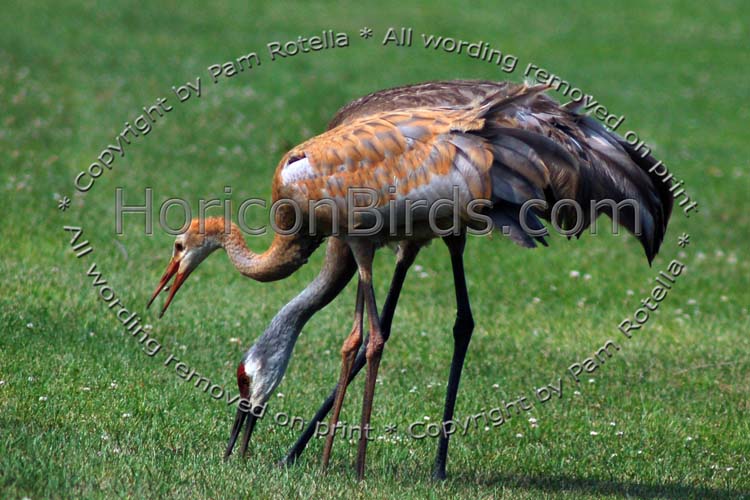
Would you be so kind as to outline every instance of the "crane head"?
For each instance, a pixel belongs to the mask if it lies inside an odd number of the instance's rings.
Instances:
[[[171,259],[156,289],[146,307],[149,308],[155,299],[161,292],[169,290],[169,294],[159,314],[161,318],[172,301],[176,293],[193,270],[209,255],[215,250],[222,246],[223,224],[208,218],[202,222],[198,219],[194,219],[186,232],[177,236],[175,240]],[[174,276],[174,281],[169,285],[170,281]]]
[[[224,456],[225,460],[231,455],[238,438],[245,425],[240,451],[241,456],[245,455],[257,420],[263,417],[270,397],[282,379],[288,363],[290,351],[283,349],[279,351],[268,349],[269,345],[266,341],[274,335],[261,337],[245,354],[237,369],[237,382],[241,398],[230,434],[229,440]]]
[[[237,369],[237,386],[240,391],[241,398],[234,421],[224,457],[225,460],[231,455],[244,423],[245,427],[240,448],[240,455],[244,456],[258,418],[263,418],[269,399],[284,377],[291,355],[293,344],[279,344],[281,330],[292,327],[286,322],[279,324],[272,322],[270,326],[244,355]]]

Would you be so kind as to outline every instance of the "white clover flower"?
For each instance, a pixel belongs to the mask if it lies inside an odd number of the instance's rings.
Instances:
[[[571,270],[569,273],[569,277],[572,278],[576,279],[580,277],[580,272],[576,270]]]
[[[38,400],[43,402],[48,400],[48,397],[46,396],[40,396]]]
[[[590,435],[592,436],[596,436],[600,434],[596,431],[592,431],[594,430],[590,431]]]
[[[26,324],[26,326],[28,329],[32,329],[34,328],[34,324],[31,322],[30,322]]]
[[[122,418],[128,418],[132,417],[132,414],[130,413],[123,413],[122,416]]]

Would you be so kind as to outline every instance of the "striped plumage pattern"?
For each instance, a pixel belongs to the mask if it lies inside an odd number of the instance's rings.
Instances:
[[[650,155],[644,158],[615,133],[609,131],[592,118],[578,113],[570,106],[562,106],[543,93],[546,87],[479,81],[450,81],[426,83],[380,91],[354,101],[338,112],[327,131],[290,150],[281,161],[274,180],[274,198],[289,197],[306,207],[309,200],[332,199],[340,207],[340,224],[346,221],[346,193],[348,188],[370,188],[377,192],[377,206],[384,208],[389,201],[424,200],[430,202],[451,196],[457,187],[461,206],[474,199],[490,199],[493,205],[488,214],[498,226],[508,226],[511,239],[524,246],[535,246],[534,240],[522,229],[519,219],[520,206],[529,199],[543,199],[551,206],[560,199],[576,200],[583,209],[584,222],[575,234],[579,235],[599,213],[589,213],[590,200],[635,201],[639,207],[640,240],[650,261],[657,252],[664,236],[673,201],[667,186],[647,169],[656,162]],[[636,211],[625,207],[620,212],[620,223],[633,233],[636,227]],[[576,223],[575,211],[569,207],[558,212],[558,224],[571,229]],[[529,212],[526,222],[529,228],[542,228],[537,216],[550,220],[550,209]],[[611,215],[606,207],[597,211]]]

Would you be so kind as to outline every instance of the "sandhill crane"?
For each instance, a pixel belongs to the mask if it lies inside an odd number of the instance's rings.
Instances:
[[[366,360],[367,371],[360,429],[369,429],[377,371],[402,282],[420,247],[437,235],[424,213],[414,216],[412,232],[405,232],[400,218],[393,228],[389,216],[380,230],[362,236],[354,230],[373,221],[362,218],[349,219],[348,193],[354,188],[371,188],[376,194],[376,208],[403,213],[405,203],[423,199],[428,204],[459,194],[460,232],[443,237],[450,250],[457,304],[453,354],[442,421],[452,420],[461,372],[474,325],[464,275],[463,258],[466,230],[472,226],[467,207],[473,200],[490,200],[484,213],[520,246],[533,247],[544,239],[528,232],[544,227],[538,217],[550,220],[554,203],[562,199],[575,200],[584,211],[559,210],[554,221],[578,235],[602,212],[612,216],[612,205],[592,207],[590,200],[635,201],[637,206],[627,206],[619,214],[620,223],[639,237],[650,263],[663,240],[674,200],[667,186],[649,168],[657,162],[650,155],[642,156],[629,143],[591,118],[578,113],[574,104],[562,106],[544,94],[546,87],[521,85],[504,82],[455,81],[431,82],[381,91],[354,101],[337,114],[327,131],[290,150],[280,161],[273,179],[273,200],[292,199],[303,210],[303,227],[296,226],[300,215],[291,209],[276,211],[276,226],[285,229],[299,227],[293,234],[276,234],[270,248],[260,255],[250,252],[238,227],[219,218],[193,222],[187,232],[176,239],[172,259],[149,303],[174,279],[162,314],[186,278],[212,251],[223,247],[240,273],[262,282],[285,278],[301,266],[324,239],[330,236],[324,268],[308,287],[279,311],[265,332],[244,355],[236,373],[241,395],[254,407],[262,407],[283,378],[294,345],[305,322],[341,291],[357,269],[359,277],[353,327],[342,346],[342,367],[333,404],[330,429],[335,429],[347,385]],[[388,328],[382,330],[372,286],[372,258],[377,247],[396,241],[399,246],[399,258],[382,319]],[[240,409],[235,419],[225,456],[229,456],[245,424],[241,450],[244,455],[257,418]],[[441,434],[433,476],[444,479],[449,436]],[[357,478],[364,477],[367,437],[365,431],[360,436],[357,459]],[[310,438],[309,428],[287,456],[287,462],[294,461]],[[355,359],[362,343],[363,317],[366,309],[370,336],[363,353]],[[532,199],[544,200],[548,205],[524,213],[520,207]],[[311,202],[333,200],[327,209],[304,212]],[[327,434],[322,465],[329,461],[334,433]],[[314,418],[325,418],[330,398]],[[317,231],[306,231],[312,223]]]

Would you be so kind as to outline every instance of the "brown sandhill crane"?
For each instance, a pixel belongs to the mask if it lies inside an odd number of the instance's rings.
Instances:
[[[451,254],[458,309],[454,331],[454,353],[450,371],[443,421],[451,421],[462,368],[474,324],[463,272],[463,254],[466,230],[473,225],[467,208],[472,200],[490,200],[484,213],[519,245],[533,247],[536,241],[526,230],[543,228],[539,218],[550,219],[555,201],[571,199],[584,208],[582,225],[577,223],[575,211],[558,211],[556,221],[564,228],[575,228],[578,236],[601,211],[612,216],[611,204],[587,211],[591,200],[635,201],[637,206],[626,206],[619,214],[620,223],[638,236],[650,262],[660,247],[672,207],[672,196],[667,186],[648,169],[656,162],[651,156],[642,157],[629,144],[591,118],[578,113],[573,106],[561,106],[544,94],[545,87],[488,82],[457,81],[426,83],[378,92],[355,101],[338,112],[328,131],[292,149],[282,158],[273,179],[273,200],[290,199],[305,211],[310,201],[333,200],[328,210],[303,213],[303,227],[288,235],[277,234],[269,249],[261,255],[249,251],[237,226],[226,232],[224,219],[208,219],[202,229],[196,220],[187,232],[177,238],[172,259],[151,301],[174,279],[164,311],[185,279],[213,249],[224,248],[238,271],[261,282],[285,278],[301,266],[320,243],[337,229],[341,232],[330,238],[324,268],[315,280],[277,314],[266,331],[244,355],[236,373],[241,394],[254,407],[264,405],[283,377],[296,339],[307,319],[339,293],[353,275],[355,261],[359,276],[354,325],[342,348],[342,368],[335,396],[330,429],[335,429],[346,388],[363,361],[355,358],[362,343],[363,317],[366,308],[370,333],[364,354],[367,366],[361,429],[369,429],[376,377],[392,315],[406,271],[422,245],[437,236],[424,213],[415,216],[411,233],[390,225],[388,216],[381,230],[367,235],[354,234],[357,228],[372,222],[359,217],[350,222],[347,195],[352,188],[371,188],[376,194],[376,208],[403,212],[405,203],[423,200],[429,204],[459,193],[460,232],[444,237]],[[382,330],[372,286],[372,259],[376,248],[393,241],[399,242],[399,259],[382,320],[388,329]],[[239,409],[226,451],[229,456],[245,424],[242,449],[244,455],[257,418]],[[449,435],[440,435],[434,477],[444,478]],[[292,209],[276,211],[276,225],[285,230],[295,226],[298,218]],[[359,438],[357,476],[363,478],[367,439],[364,431]],[[522,213],[521,206],[533,198],[547,201],[546,208]],[[310,437],[306,432],[287,456],[287,462],[294,461]],[[334,433],[328,433],[323,456],[324,466],[330,455]],[[325,403],[315,418],[322,418],[328,410]],[[305,231],[312,222],[317,231]]]

